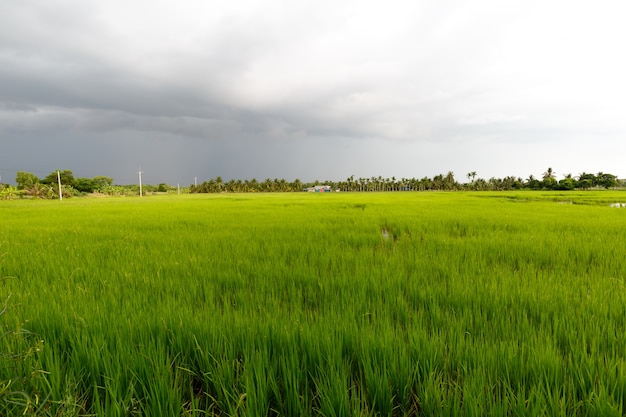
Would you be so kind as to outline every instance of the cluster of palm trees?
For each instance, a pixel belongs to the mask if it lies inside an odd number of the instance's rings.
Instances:
[[[233,192],[288,192],[301,191],[307,186],[298,179],[290,182],[283,179],[266,179],[263,181],[259,181],[255,178],[249,180],[231,179],[225,182],[220,175],[215,178],[205,181],[200,184],[194,184],[190,186],[190,193],[210,193]]]
[[[420,179],[412,178],[401,178],[403,179],[375,177],[369,179],[349,177],[346,181],[338,183],[334,186],[338,189],[348,191],[416,191],[439,190],[462,190],[495,191],[521,189],[544,190],[564,190],[602,188],[608,189],[619,186],[620,182],[615,175],[601,172],[594,174],[584,172],[575,178],[572,174],[566,174],[563,179],[557,181],[556,174],[552,168],[548,168],[543,174],[540,180],[531,175],[526,180],[520,177],[508,176],[501,178],[492,177],[488,179],[477,178],[477,171],[468,172],[466,176],[468,181],[464,183],[456,181],[453,172],[437,175],[432,178],[424,177]]]
[[[415,191],[438,190],[452,190],[459,189],[459,183],[455,180],[453,172],[449,171],[446,175],[442,174],[437,175],[432,178],[424,177],[422,179],[410,178],[403,178],[397,179],[396,177],[386,178],[380,176],[368,178],[357,178],[350,176],[346,181],[330,184],[334,188],[344,191],[361,191],[365,192],[376,191]]]
[[[600,172],[596,174],[584,172],[575,178],[572,174],[566,174],[563,179],[557,181],[556,174],[552,168],[548,168],[540,179],[530,175],[526,180],[519,177],[509,176],[502,178],[492,177],[488,179],[477,178],[477,171],[467,172],[467,182],[461,183],[456,180],[454,173],[450,171],[445,174],[440,174],[433,177],[411,178],[361,177],[357,178],[353,175],[342,181],[317,181],[309,183],[304,183],[298,179],[290,182],[284,179],[248,180],[237,180],[233,179],[226,181],[219,177],[190,186],[190,192],[195,193],[247,192],[286,192],[301,191],[309,187],[322,184],[330,186],[333,190],[349,192],[421,191],[458,190],[493,191],[521,189],[544,190],[566,190],[617,187],[620,183],[615,175]]]

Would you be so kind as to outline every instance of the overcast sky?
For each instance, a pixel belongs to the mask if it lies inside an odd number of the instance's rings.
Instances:
[[[626,56],[624,52],[626,4],[620,0],[531,0],[519,1],[497,0],[332,0],[22,0],[0,2],[0,173],[3,182],[12,182],[18,169],[44,176],[56,169],[71,169],[77,177],[112,176],[117,184],[137,183],[137,170],[142,169],[144,182],[186,185],[220,175],[225,179],[345,180],[349,176],[420,177],[454,172],[457,180],[465,182],[468,171],[476,171],[481,178],[540,175],[550,166],[558,175],[605,171],[626,178]]]

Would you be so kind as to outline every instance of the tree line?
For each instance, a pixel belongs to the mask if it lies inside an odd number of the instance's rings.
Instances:
[[[492,177],[488,179],[478,178],[475,170],[466,174],[467,182],[460,182],[455,179],[454,173],[450,171],[446,174],[440,174],[433,177],[413,178],[363,177],[357,178],[353,175],[342,181],[316,181],[308,183],[304,183],[298,179],[291,182],[284,179],[246,180],[234,180],[224,181],[220,176],[190,187],[190,193],[250,192],[281,192],[302,191],[307,188],[317,185],[328,185],[335,191],[358,192],[410,191],[466,190],[481,191],[497,191],[527,189],[532,190],[587,190],[597,188],[607,189],[623,186],[615,175],[601,172],[596,174],[584,172],[575,177],[571,174],[566,174],[563,179],[557,180],[556,173],[549,167],[543,174],[541,178],[537,178],[531,175],[526,179],[519,177],[509,176],[502,178]]]
[[[108,176],[96,176],[92,178],[75,177],[71,170],[59,170],[51,172],[47,177],[40,178],[31,172],[17,171],[15,180],[16,186],[0,184],[0,199],[25,198],[54,199],[59,198],[59,181],[61,185],[60,192],[64,198],[86,195],[95,193],[114,196],[130,196],[139,194],[139,184],[123,185],[113,185],[113,178]],[[165,184],[160,184],[156,186],[148,185],[143,186],[145,192],[169,192],[173,188]]]
[[[584,172],[576,176],[567,173],[560,181],[552,168],[548,168],[539,178],[531,175],[527,179],[511,176],[485,179],[478,177],[476,171],[468,172],[465,177],[467,181],[459,182],[452,171],[432,177],[415,178],[377,177],[357,177],[353,175],[342,181],[328,180],[324,181],[304,182],[298,179],[291,181],[283,179],[267,179],[260,181],[254,178],[250,180],[232,179],[226,181],[220,176],[204,181],[199,184],[195,183],[182,189],[162,183],[157,185],[143,185],[144,193],[167,192],[199,193],[246,192],[300,192],[316,185],[329,185],[332,190],[348,192],[426,191],[478,191],[533,190],[575,190],[606,189],[626,186],[615,175],[601,172],[595,174]],[[123,185],[113,185],[113,178],[106,176],[96,176],[92,178],[74,177],[72,170],[58,170],[41,179],[31,172],[17,171],[15,180],[16,186],[0,184],[0,199],[25,197],[46,199],[59,198],[59,189],[58,184],[60,180],[63,197],[70,197],[96,193],[115,196],[139,195],[139,184]]]

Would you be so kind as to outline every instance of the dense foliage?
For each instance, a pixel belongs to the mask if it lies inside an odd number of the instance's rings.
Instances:
[[[554,171],[550,167],[540,180],[531,175],[528,179],[512,177],[483,179],[476,177],[476,172],[467,173],[468,182],[462,184],[456,180],[453,173],[449,171],[446,175],[440,174],[432,178],[424,177],[420,179],[412,178],[385,178],[380,176],[368,178],[356,178],[352,176],[343,181],[328,180],[323,182],[303,183],[297,179],[293,182],[289,182],[283,179],[267,179],[261,182],[255,179],[249,180],[234,180],[224,181],[220,176],[203,182],[199,185],[191,185],[189,190],[193,193],[246,192],[280,192],[301,191],[305,188],[320,184],[325,184],[338,191],[365,192],[453,190],[496,191],[527,189],[534,190],[586,190],[596,188],[610,189],[623,185],[615,175],[599,172],[598,174],[584,173],[575,178],[571,174],[567,174],[562,180],[557,180]]]
[[[368,178],[356,178],[352,176],[343,181],[328,180],[305,183],[298,179],[291,181],[276,178],[259,181],[255,178],[250,180],[232,179],[226,181],[220,176],[182,188],[168,185],[164,183],[156,185],[143,185],[143,193],[173,193],[272,192],[298,192],[322,184],[329,186],[331,190],[356,192],[456,190],[497,191],[529,189],[530,190],[575,190],[604,189],[624,187],[624,182],[619,180],[616,175],[600,172],[596,174],[583,172],[577,178],[568,173],[559,181],[551,167],[544,173],[542,179],[538,179],[531,175],[525,180],[519,177],[491,178],[487,180],[478,177],[475,171],[467,174],[467,182],[461,183],[456,180],[453,172],[419,179],[413,178],[385,178],[381,176]],[[59,197],[59,179],[63,198],[94,193],[113,196],[128,196],[141,194],[139,185],[113,185],[113,177],[97,176],[93,178],[75,178],[71,170],[53,171],[42,180],[31,172],[19,171],[16,175],[16,187],[0,184],[0,199],[11,199],[19,197],[50,199]]]
[[[0,230],[0,299],[12,294],[6,315],[0,316],[4,329],[23,329],[2,346],[2,352],[33,352],[25,362],[0,357],[0,388],[11,381],[19,401],[0,401],[0,415],[105,416],[247,415],[349,416],[514,415],[620,416],[626,412],[626,259],[620,255],[626,241],[623,229],[626,211],[609,205],[626,201],[623,191],[588,192],[422,193],[240,194],[164,196],[147,199],[75,199],[62,203],[34,200],[3,201],[0,205],[3,226]]]

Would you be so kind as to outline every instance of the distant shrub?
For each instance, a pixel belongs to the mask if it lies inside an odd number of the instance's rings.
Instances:
[[[20,190],[15,187],[8,185],[4,186],[0,186],[0,200],[10,200],[16,198],[17,198],[23,195],[23,190]]]

